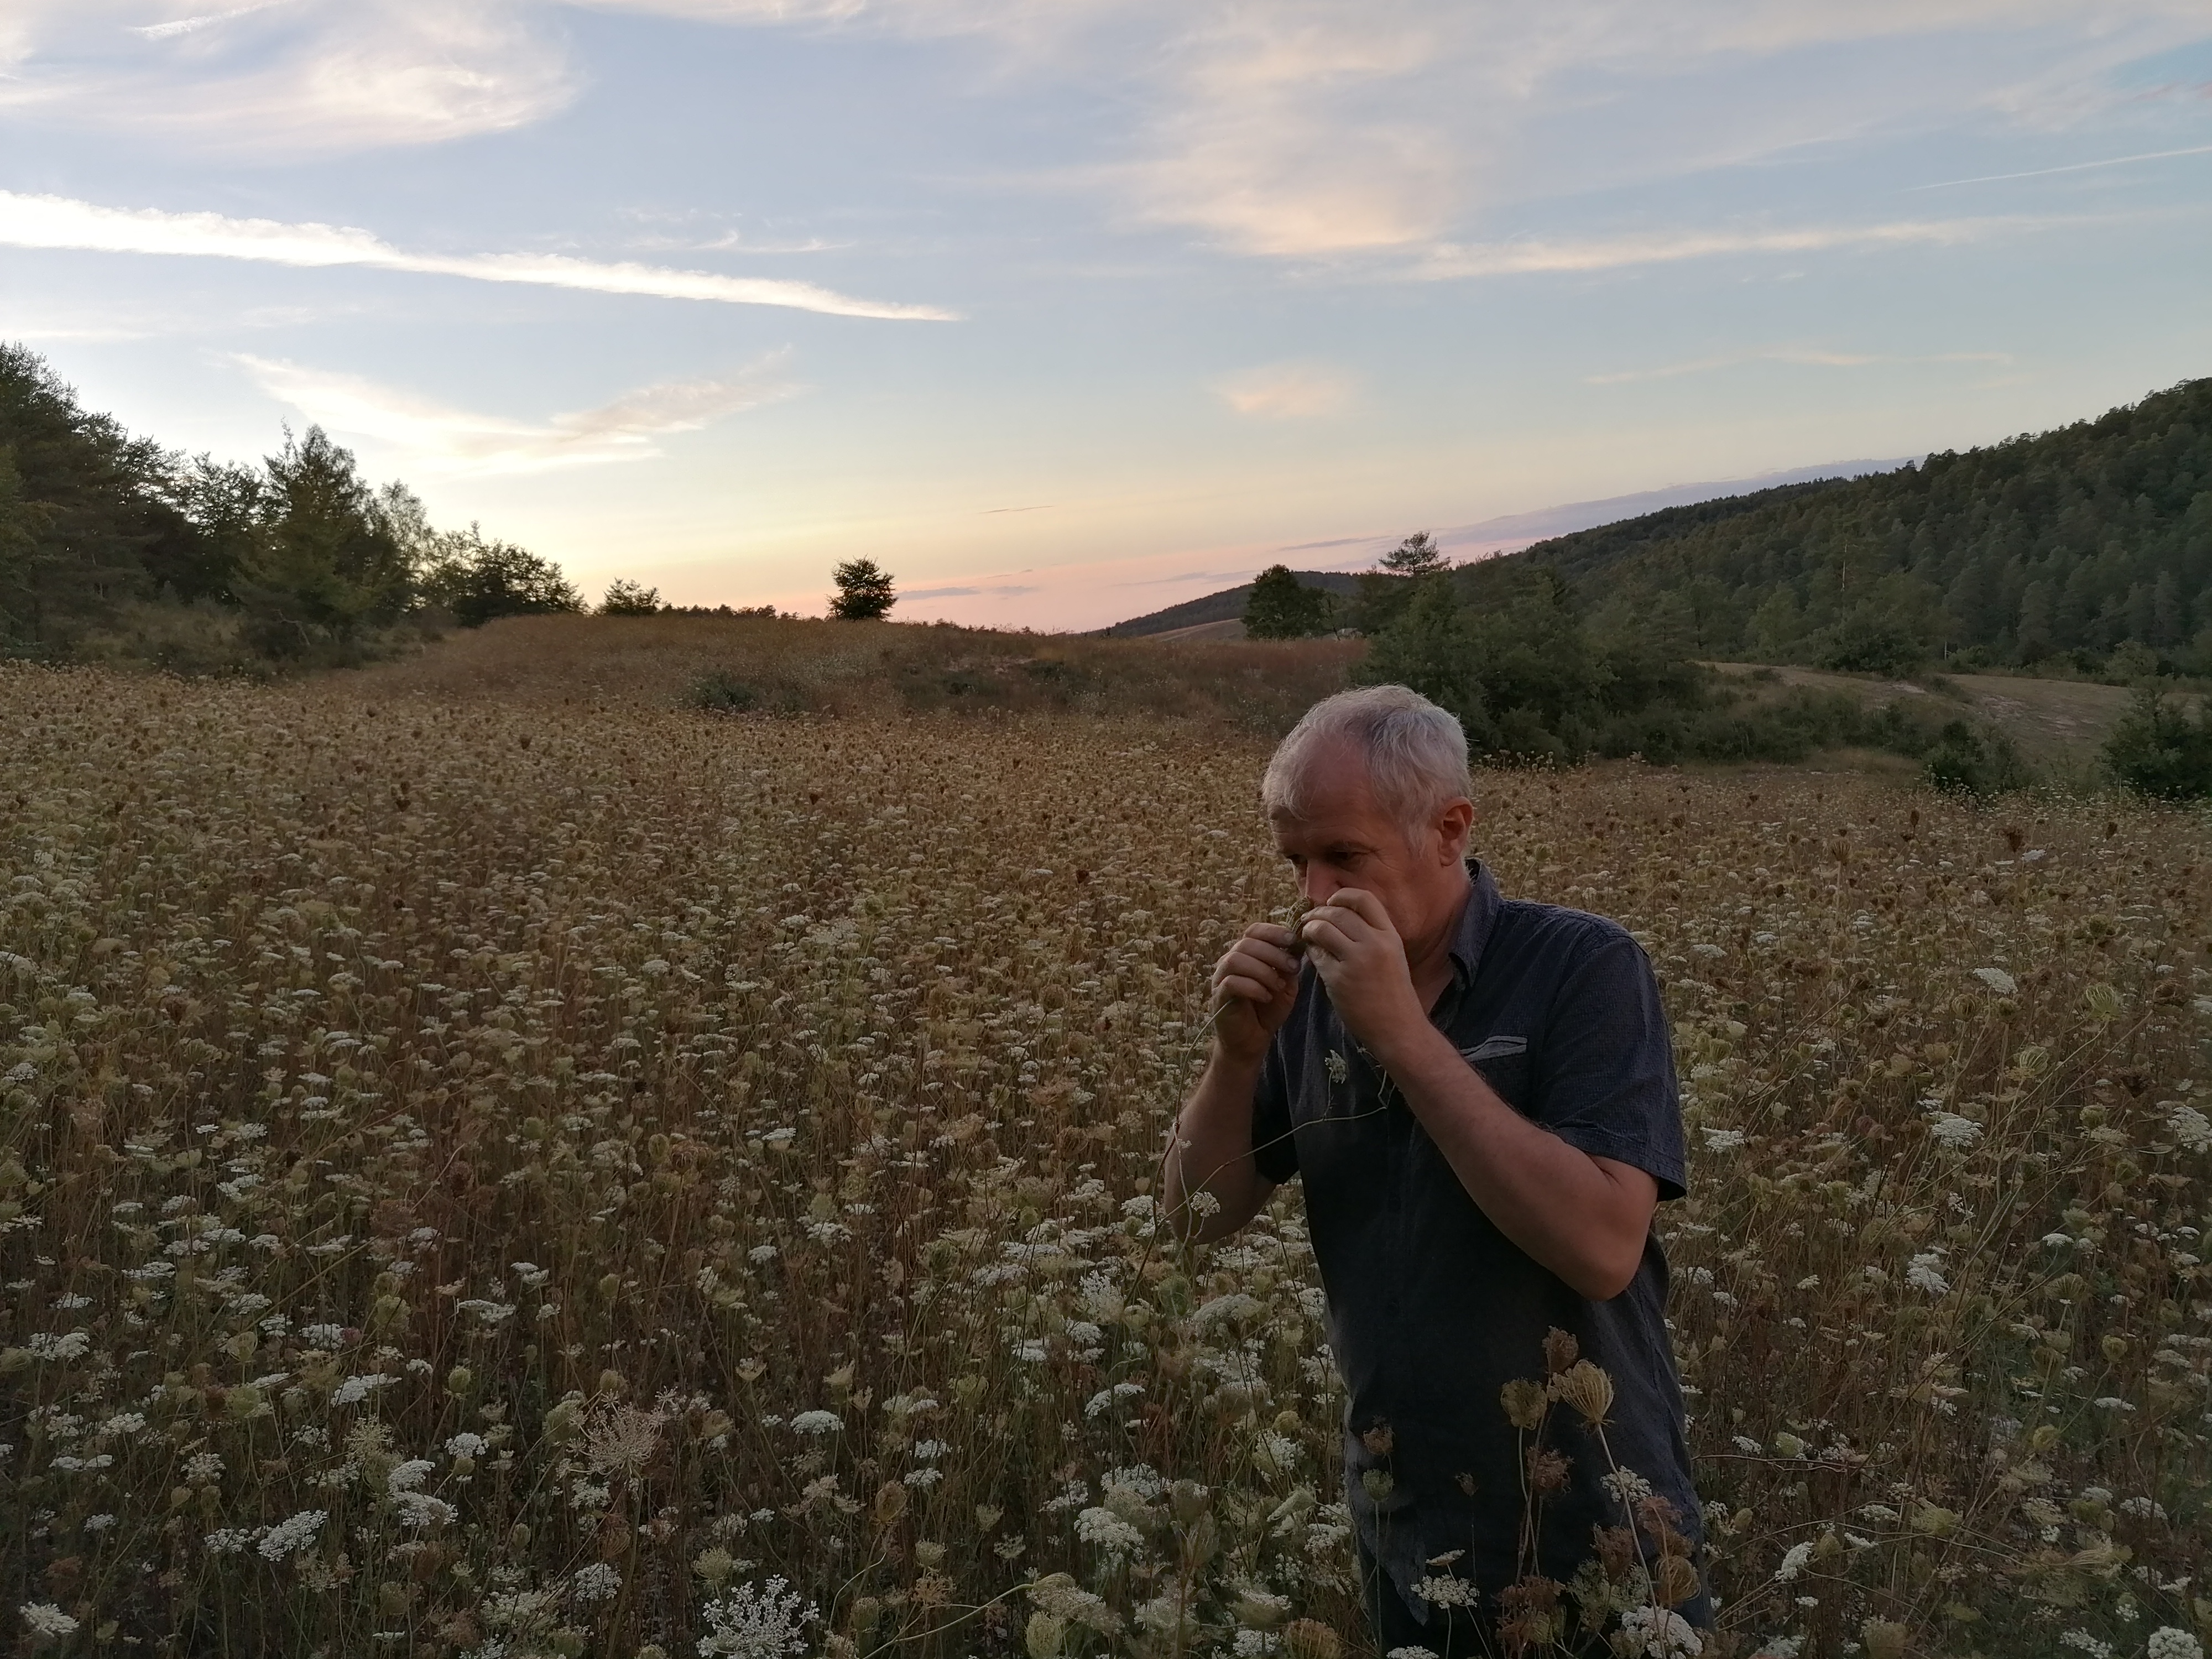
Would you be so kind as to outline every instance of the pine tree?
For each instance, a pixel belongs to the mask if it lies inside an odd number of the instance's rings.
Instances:
[[[869,620],[883,618],[896,603],[893,576],[866,558],[859,558],[837,565],[831,573],[838,591],[830,599],[830,616],[840,620]]]
[[[250,549],[241,576],[241,596],[261,621],[258,634],[264,648],[282,655],[300,648],[315,634],[346,641],[367,623],[391,620],[406,609],[410,597],[410,575],[404,551],[356,470],[353,453],[332,442],[319,426],[311,426],[303,438],[288,437],[283,451],[265,459],[264,527]]]
[[[617,579],[606,588],[599,612],[604,616],[649,616],[656,614],[665,608],[657,589],[637,582]]]
[[[1413,533],[1379,559],[1377,568],[1394,575],[1416,576],[1444,571],[1451,568],[1442,550],[1427,531]]]

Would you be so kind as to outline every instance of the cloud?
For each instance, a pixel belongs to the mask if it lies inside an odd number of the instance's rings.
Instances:
[[[257,3],[248,4],[218,13],[200,15],[152,25],[132,27],[129,32],[149,40],[163,40],[192,33],[270,9],[286,0],[258,0]]]
[[[988,586],[955,586],[911,590],[901,594],[902,599],[921,600],[950,598],[985,596],[1004,598],[1026,595],[1042,591],[1036,585],[1003,584]]]
[[[2013,355],[2001,352],[1957,352],[1917,355],[1850,353],[1802,348],[1782,348],[1763,351],[1714,356],[1645,369],[1636,369],[1583,377],[1585,384],[1599,386],[1675,378],[1759,362],[1769,362],[1802,366],[1844,368],[1878,366],[1954,363],[2011,364]]]
[[[210,213],[113,209],[58,197],[23,195],[0,191],[0,246],[238,259],[303,267],[357,266],[496,283],[534,284],[608,294],[791,307],[835,315],[881,319],[951,320],[955,314],[938,308],[858,300],[808,283],[726,276],[624,262],[597,262],[551,254],[438,255],[405,252],[361,228],[229,217]]]
[[[309,419],[344,435],[375,439],[404,452],[418,465],[447,474],[520,473],[650,458],[660,454],[654,438],[701,428],[726,416],[791,395],[796,388],[781,376],[787,354],[778,353],[723,379],[664,383],[640,388],[597,409],[558,416],[538,424],[452,408],[356,376],[241,354],[234,358],[264,392]]]
[[[1916,245],[1953,246],[1995,237],[2088,222],[2081,217],[1992,216],[1869,224],[1703,229],[1683,228],[1589,238],[1530,238],[1480,244],[1437,244],[1403,273],[1419,281],[1540,273],[1583,273],[1729,255],[1787,253]]]
[[[1243,415],[1277,419],[1316,417],[1338,413],[1352,403],[1356,391],[1349,378],[1316,364],[1285,363],[1255,368],[1218,384],[1213,390],[1236,411]]]
[[[9,0],[9,75],[0,88],[0,109],[51,125],[160,135],[199,149],[284,157],[400,144],[430,143],[528,125],[567,106],[579,85],[559,35],[544,28],[527,0],[271,0],[214,11],[191,11],[153,24],[141,21],[158,0]]]
[[[2063,174],[2179,157],[2212,154],[2212,145],[2200,145],[2017,172],[1944,181],[1911,187],[1912,192]]]

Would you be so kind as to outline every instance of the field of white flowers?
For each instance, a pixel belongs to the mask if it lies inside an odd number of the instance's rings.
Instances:
[[[1154,1227],[1151,1190],[1161,1137],[1197,1060],[1210,962],[1243,923],[1290,905],[1254,803],[1263,745],[1164,723],[720,717],[196,684],[15,667],[0,679],[0,1627],[27,1650],[123,1654],[1073,1656],[1194,1652],[1320,1659],[1364,1650],[1335,1468],[1338,1395],[1295,1186],[1230,1246],[1185,1254]],[[2212,1626],[2212,1298],[2203,1230],[2212,1225],[2212,872],[2199,819],[2041,798],[1980,809],[1833,775],[1701,777],[1626,768],[1486,776],[1478,843],[1508,890],[1618,915],[1647,942],[1674,1015],[1692,1133],[1693,1195],[1661,1212],[1723,1627],[1707,1653],[2191,1656]]]

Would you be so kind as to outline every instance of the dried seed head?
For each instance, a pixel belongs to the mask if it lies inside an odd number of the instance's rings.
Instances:
[[[1544,1384],[1528,1379],[1516,1379],[1504,1385],[1500,1396],[1504,1413],[1516,1430],[1531,1432],[1540,1425],[1548,1401]]]
[[[1551,1381],[1550,1390],[1553,1396],[1574,1408],[1593,1425],[1602,1423],[1614,1397],[1611,1378],[1603,1370],[1588,1360],[1579,1360]]]
[[[1066,1626],[1063,1620],[1049,1613],[1040,1611],[1030,1614],[1024,1631],[1024,1647],[1029,1659],[1055,1659],[1060,1651],[1066,1633]]]
[[[1655,1576],[1655,1590],[1657,1601],[1663,1606],[1673,1607],[1688,1600],[1696,1594],[1701,1585],[1697,1568],[1689,1560],[1680,1556],[1668,1554],[1661,1557]]]
[[[1312,1619],[1299,1619],[1288,1623],[1280,1632],[1280,1639],[1286,1659],[1340,1659],[1341,1644],[1337,1633],[1328,1626]]]
[[[1577,1360],[1579,1351],[1577,1340],[1571,1334],[1557,1328],[1551,1328],[1544,1340],[1543,1347],[1548,1375],[1558,1376],[1569,1369]]]

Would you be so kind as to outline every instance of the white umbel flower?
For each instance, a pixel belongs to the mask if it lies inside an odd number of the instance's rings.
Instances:
[[[273,1562],[280,1562],[309,1546],[328,1518],[326,1510],[302,1511],[270,1528],[260,1540],[257,1548],[262,1556]]]
[[[19,1612],[27,1626],[34,1636],[60,1638],[72,1635],[78,1628],[78,1621],[52,1602],[35,1602],[21,1605]]]
[[[704,1659],[795,1659],[805,1650],[805,1627],[820,1618],[817,1607],[803,1601],[781,1577],[772,1577],[761,1585],[746,1584],[707,1603],[702,1613],[709,1632],[699,1638],[696,1650]]]

